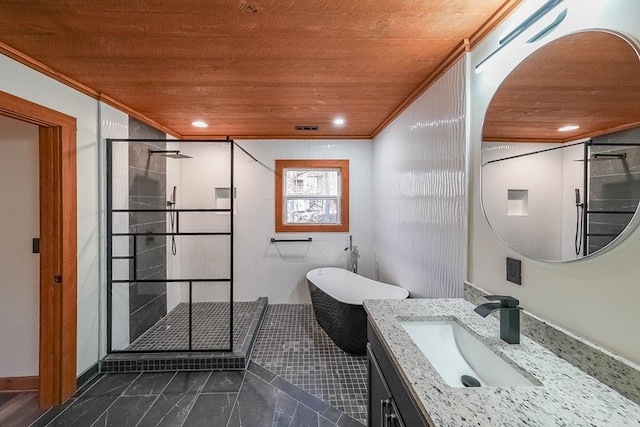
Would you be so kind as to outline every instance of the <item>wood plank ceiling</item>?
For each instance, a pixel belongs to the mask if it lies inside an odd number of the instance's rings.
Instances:
[[[556,40],[535,52],[519,65],[503,82],[494,96],[486,113],[483,134],[483,141],[522,142],[567,142],[624,129],[640,126],[640,61],[637,51],[624,39],[617,35],[602,31],[587,31],[569,35]],[[568,125],[578,125],[577,129],[560,133],[558,129]]]
[[[411,101],[453,60],[463,52],[466,38],[472,47],[522,0],[351,0],[165,0],[104,0],[97,2],[82,0],[0,0],[0,53],[10,56],[112,104],[124,107],[132,114],[178,137],[299,138],[366,138],[375,135]],[[320,127],[316,132],[295,131],[297,125]],[[190,123],[203,119],[210,127],[198,130]],[[347,121],[342,127],[332,125],[333,118],[340,116]]]

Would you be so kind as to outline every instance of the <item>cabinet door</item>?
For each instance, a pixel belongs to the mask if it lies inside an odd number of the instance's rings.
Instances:
[[[387,413],[386,406],[386,402],[390,402],[391,394],[376,360],[372,352],[369,344],[367,344],[368,366],[368,389],[369,393],[368,400],[368,427],[383,427],[387,426],[386,419]]]
[[[406,427],[402,420],[398,411],[398,409],[393,398],[389,398],[388,401],[383,404],[384,412],[384,419],[386,424],[383,423],[383,427]]]
[[[372,376],[372,372],[377,368],[386,390],[386,395],[393,396],[392,403],[396,406],[395,415],[390,418],[386,425],[378,420],[369,426],[376,426],[389,427],[389,422],[392,422],[391,426],[401,425],[412,427],[426,427],[430,425],[425,416],[420,410],[418,405],[413,399],[409,390],[402,380],[397,367],[393,364],[373,326],[369,322],[368,327],[368,349],[369,359],[374,361],[373,368],[370,361],[370,370],[369,375]],[[370,406],[370,410],[377,413],[372,416],[378,418],[377,408]],[[385,413],[390,414],[385,408]],[[374,403],[370,399],[370,404]]]

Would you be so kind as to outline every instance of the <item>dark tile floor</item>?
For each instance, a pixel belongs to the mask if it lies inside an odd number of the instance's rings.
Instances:
[[[269,305],[253,349],[251,360],[292,384],[328,403],[365,424],[367,415],[367,365],[366,356],[358,356],[346,353],[337,347],[317,323],[311,304],[288,305]]]
[[[115,352],[108,355],[100,361],[100,373],[118,373],[191,370],[222,370],[245,369],[268,305],[268,299],[262,296],[253,302],[234,302],[234,336],[233,351],[203,351],[195,352],[166,350],[166,343],[171,340],[184,341],[185,347],[188,347],[188,316],[185,310],[180,311],[183,316],[178,316],[172,311],[167,317],[171,316],[174,320],[163,319],[153,326],[147,334],[136,341],[132,352]],[[214,320],[197,316],[191,322],[196,330],[205,330]],[[210,314],[220,311],[212,308],[223,304],[223,312],[225,303],[206,303],[198,306],[197,310],[205,309],[204,311]],[[211,327],[213,332],[225,329],[224,335],[228,336],[228,317],[217,317],[218,322],[223,326]],[[181,328],[160,327],[175,324],[182,324]],[[171,337],[171,331],[175,332],[177,337]],[[217,338],[207,338],[211,343]],[[162,352],[151,351],[165,348]]]
[[[120,427],[129,426],[198,427],[202,426],[225,427],[362,427],[363,425],[335,408],[279,378],[258,365],[251,363],[247,371],[158,372],[150,373],[110,374],[102,375],[78,392],[66,405],[48,412],[32,425],[52,427],[72,426],[87,427],[109,426]]]
[[[32,425],[37,427],[74,426],[86,427],[109,426],[130,426],[135,427],[158,426],[181,427],[199,426],[232,427],[363,427],[366,423],[366,357],[348,355],[337,348],[316,322],[311,305],[269,305],[254,347],[247,371],[188,371],[105,374],[97,377],[81,389],[69,402],[48,412]]]

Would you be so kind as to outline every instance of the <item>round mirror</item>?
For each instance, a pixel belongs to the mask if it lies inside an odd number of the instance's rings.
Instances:
[[[586,31],[562,37],[544,46],[525,59],[505,80],[496,92],[489,105],[483,126],[482,145],[481,197],[485,215],[495,233],[503,242],[523,256],[537,260],[564,261],[579,259],[601,251],[622,240],[638,222],[636,212],[640,198],[640,61],[636,47],[625,38],[605,31]]]

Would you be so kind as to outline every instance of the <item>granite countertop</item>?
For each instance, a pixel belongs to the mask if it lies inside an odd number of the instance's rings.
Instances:
[[[392,362],[399,368],[403,381],[431,424],[435,426],[602,426],[640,426],[640,406],[604,384],[595,379],[527,337],[521,336],[521,344],[509,344],[499,339],[499,320],[492,316],[484,318],[473,312],[474,305],[462,299],[408,299],[404,300],[366,300],[364,305],[370,320],[390,355]],[[433,320],[453,317],[474,333],[486,345],[512,365],[517,367],[529,378],[539,381],[540,386],[506,387],[452,388],[445,383],[401,326],[400,321],[418,321]]]

